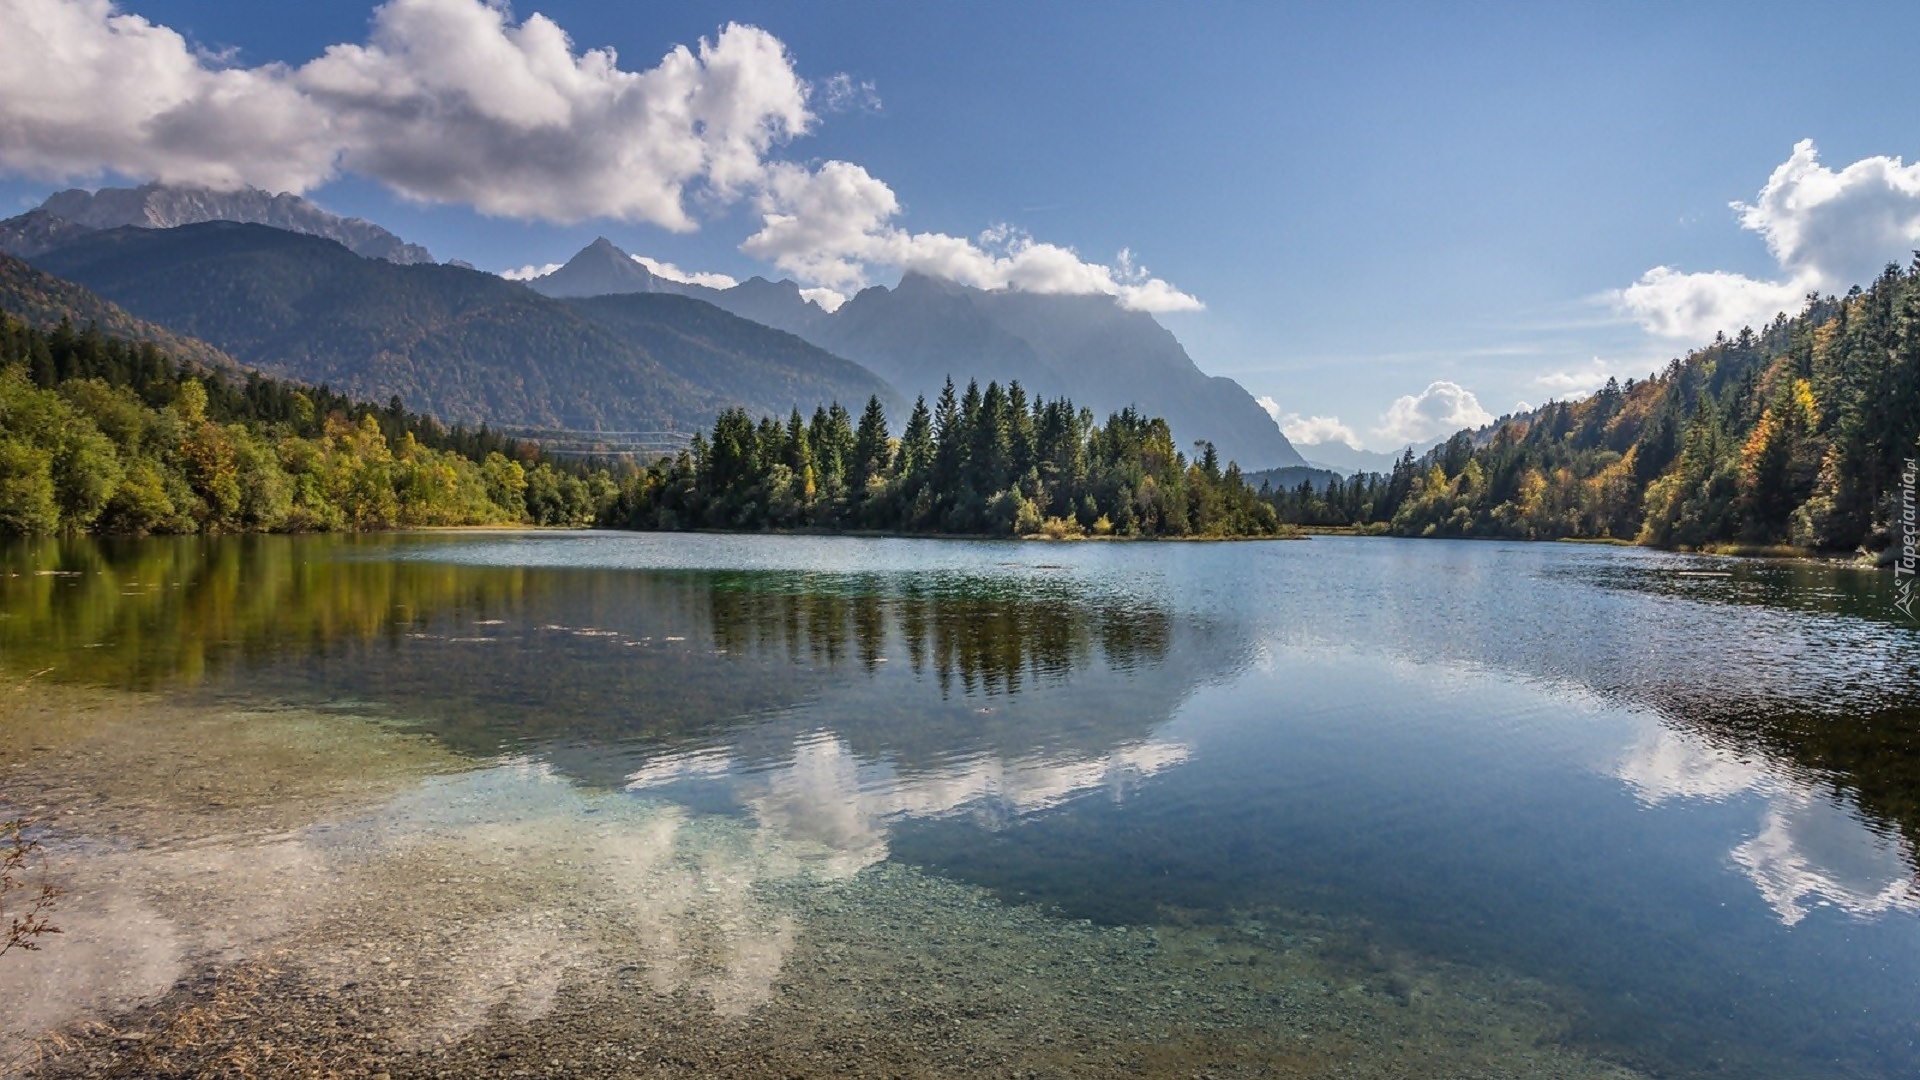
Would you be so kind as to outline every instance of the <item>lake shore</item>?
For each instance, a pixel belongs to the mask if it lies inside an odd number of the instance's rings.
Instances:
[[[1501,541],[1521,543],[1557,543],[1637,548],[1679,554],[1736,558],[1761,561],[1801,563],[1813,565],[1887,569],[1892,565],[1887,551],[1877,555],[1862,553],[1821,552],[1814,549],[1787,545],[1713,544],[1698,548],[1663,548],[1640,544],[1635,541],[1610,537],[1561,537],[1548,540],[1532,540],[1516,537],[1482,536],[1433,538],[1400,536],[1372,526],[1297,526],[1303,536],[1345,536],[1392,539],[1452,539]]]

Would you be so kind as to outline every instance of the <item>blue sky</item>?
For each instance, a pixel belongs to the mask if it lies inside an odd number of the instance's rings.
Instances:
[[[560,261],[597,235],[689,270],[778,276],[804,264],[818,286],[887,282],[931,248],[907,237],[971,240],[997,224],[1076,253],[1082,262],[1030,281],[1101,280],[1108,291],[1147,281],[1116,261],[1121,248],[1198,312],[1146,297],[1206,371],[1234,376],[1308,441],[1335,433],[1380,450],[1454,422],[1581,391],[1607,374],[1644,375],[1717,323],[1740,320],[1810,286],[1832,288],[1920,245],[1920,103],[1911,69],[1920,5],[1690,4],[681,4],[550,0],[514,4],[506,28],[542,13],[581,50],[612,46],[624,71],[643,71],[734,21],[762,29],[785,48],[784,64],[811,87],[807,117],[750,154],[767,175],[741,181],[706,172],[686,185],[685,220],[663,228],[660,212],[592,215],[599,187],[557,209],[437,177],[425,202],[394,193],[407,175],[393,148],[342,159],[306,193],[328,208],[374,219],[437,253],[495,270]],[[306,65],[331,44],[368,42],[373,3],[278,4],[129,0],[117,8],[182,34],[207,71]],[[173,145],[133,157],[11,142],[0,122],[0,201],[22,209],[56,188],[180,166]],[[854,165],[852,194],[890,193],[898,207],[852,251],[808,228],[833,162]],[[107,18],[103,0],[0,0],[0,9],[69,8],[78,20]],[[195,153],[246,156],[244,127],[220,120],[232,137],[201,140]],[[743,252],[773,211],[799,221]],[[476,4],[478,0],[406,0],[422,10]],[[280,176],[255,160],[236,175]],[[1673,272],[1622,295],[1657,266]],[[1730,202],[1756,203],[1744,224]]]

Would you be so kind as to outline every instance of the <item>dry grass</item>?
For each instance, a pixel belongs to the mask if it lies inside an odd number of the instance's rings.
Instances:
[[[46,857],[39,842],[25,835],[32,822],[25,819],[0,821],[0,925],[5,925],[5,937],[0,942],[0,957],[13,950],[34,951],[40,948],[37,938],[63,932],[47,918],[60,898],[61,892],[48,878]],[[29,882],[28,877],[38,877],[38,882]]]

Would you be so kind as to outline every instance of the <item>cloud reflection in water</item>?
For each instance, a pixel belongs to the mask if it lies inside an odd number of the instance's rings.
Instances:
[[[751,769],[722,752],[704,752],[658,758],[630,776],[627,790],[637,792],[690,782],[719,785],[749,811],[761,830],[784,841],[814,843],[828,851],[825,861],[837,876],[847,876],[887,857],[890,822],[899,818],[937,818],[970,811],[986,821],[1043,811],[1080,795],[1106,789],[1118,800],[1129,784],[1187,761],[1191,751],[1180,743],[1148,738],[1098,755],[1047,757],[1032,755],[1009,758],[986,754],[938,767],[904,773],[883,762],[863,760],[844,739],[826,732],[797,740],[788,762],[769,768]]]
[[[1725,800],[1752,794],[1764,803],[1757,833],[1731,850],[1730,859],[1749,878],[1782,923],[1791,927],[1805,919],[1813,907],[1830,905],[1855,917],[1867,918],[1893,911],[1920,911],[1920,890],[1913,877],[1914,854],[1897,834],[1863,826],[1859,813],[1825,784],[1796,775],[1774,764],[1759,764],[1698,737],[1650,721],[1648,730],[1622,757],[1616,773],[1648,806],[1681,799]]]

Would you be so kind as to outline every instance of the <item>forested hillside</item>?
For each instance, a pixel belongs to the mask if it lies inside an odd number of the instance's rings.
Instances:
[[[123,534],[391,528],[414,525],[586,522],[614,490],[606,473],[540,461],[534,453],[482,430],[448,429],[391,401],[385,408],[354,402],[322,388],[298,387],[253,374],[242,379],[172,361],[150,343],[134,344],[64,323],[48,334],[0,313],[0,535],[82,532]]]
[[[1904,460],[1920,453],[1920,260],[1904,269],[1891,265],[1876,281],[1843,297],[1812,300],[1803,313],[1690,353],[1644,381],[1613,382],[1581,402],[1554,403],[1480,434],[1462,432],[1418,461],[1407,456],[1390,476],[1361,477],[1317,491],[1285,490],[1269,494],[1283,519],[1308,524],[1377,524],[1400,535],[1624,539],[1661,547],[1700,548],[1719,545],[1790,546],[1827,551],[1886,548]]]
[[[137,317],[79,285],[47,273],[14,256],[0,253],[0,310],[11,314],[28,326],[50,332],[63,322],[97,326],[105,333],[134,343],[148,342],[174,358],[208,368],[239,369],[240,365],[230,356],[208,344]]]
[[[607,524],[640,529],[712,528],[741,529],[816,527],[960,534],[1187,536],[1272,535],[1283,531],[1270,505],[1261,502],[1234,463],[1223,467],[1210,443],[1192,463],[1176,450],[1167,422],[1126,408],[1102,424],[1064,398],[1029,400],[1021,385],[972,384],[960,395],[949,380],[933,409],[918,400],[898,440],[891,436],[882,402],[871,398],[857,423],[837,402],[806,421],[796,409],[784,424],[730,409],[688,450],[630,477],[604,519]]]

